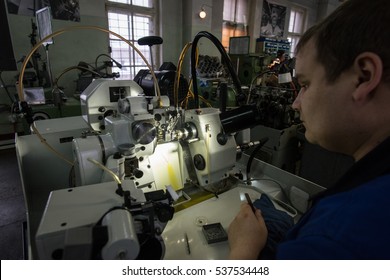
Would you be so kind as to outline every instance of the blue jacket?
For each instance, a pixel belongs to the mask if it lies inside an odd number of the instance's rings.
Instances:
[[[284,241],[279,244],[276,257],[280,259],[363,259],[390,259],[390,208],[390,161],[390,137],[357,163],[330,189],[314,200],[313,206],[288,233]]]

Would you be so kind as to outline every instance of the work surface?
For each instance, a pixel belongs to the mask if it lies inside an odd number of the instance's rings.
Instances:
[[[261,196],[261,192],[255,187],[241,185],[226,192],[183,210],[176,213],[171,221],[167,225],[162,235],[166,248],[164,259],[226,259],[229,252],[229,246],[227,240],[209,244],[208,243],[202,230],[202,226],[216,223],[220,223],[227,233],[230,224],[238,212],[241,204],[245,201],[245,193],[248,193],[253,202]],[[280,206],[274,205],[278,208]]]
[[[283,188],[285,193],[293,186],[297,186],[311,196],[323,190],[323,188],[304,179],[268,164],[259,160],[255,159],[252,165],[252,178],[255,178],[250,185],[246,185],[238,180],[236,182],[236,186],[225,192],[207,200],[175,213],[173,219],[169,221],[162,235],[165,245],[165,252],[164,259],[225,259],[228,257],[229,247],[227,240],[218,243],[208,244],[202,230],[203,224],[220,223],[227,233],[230,224],[238,212],[241,204],[245,201],[245,193],[249,194],[250,198],[254,201],[260,197],[262,193],[266,193],[273,199],[273,203],[276,209],[283,210],[293,217],[297,222],[298,216],[276,202],[284,201],[285,195],[280,188]],[[244,155],[236,164],[233,173],[245,170],[248,156]],[[243,174],[246,181],[246,174]]]

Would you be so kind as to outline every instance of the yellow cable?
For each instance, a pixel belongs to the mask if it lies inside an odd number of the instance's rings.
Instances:
[[[34,46],[26,57],[22,65],[18,82],[18,95],[20,101],[24,101],[23,86],[23,81],[24,73],[28,63],[32,56],[35,52],[47,39],[52,38],[69,31],[76,30],[85,29],[89,29],[96,30],[111,34],[119,38],[125,42],[137,52],[145,62],[151,73],[155,84],[158,84],[155,74],[153,69],[145,57],[130,41],[126,39],[122,36],[116,33],[101,27],[93,26],[73,26],[61,29],[45,37]],[[50,150],[57,155],[63,160],[72,165],[74,164],[67,159],[60,153],[47,143],[46,140],[35,127],[33,124],[32,128],[43,144]],[[158,103],[161,108],[161,104],[162,106],[160,91],[159,87],[157,87]]]
[[[183,49],[179,57],[177,70],[175,78],[174,87],[174,105],[177,109],[178,106],[178,102],[179,88],[180,79],[182,64],[184,60],[184,58],[189,49],[192,45],[191,41],[190,43],[187,43]]]
[[[199,97],[208,107],[212,107],[211,103],[208,102],[207,99],[206,99],[202,96],[199,95]]]
[[[186,101],[185,104],[184,109],[187,109],[189,98],[195,99],[194,98],[194,96],[191,90],[190,91],[192,84],[192,79],[191,79],[189,84],[189,88],[185,101]]]
[[[26,57],[24,61],[20,72],[18,89],[19,89],[18,93],[20,101],[24,101],[23,86],[23,81],[24,73],[28,63],[32,56],[35,52],[47,39],[52,38],[69,31],[76,30],[85,29],[89,29],[101,31],[113,35],[117,37],[126,43],[131,47],[139,54],[146,64],[150,71],[152,75],[155,84],[158,84],[155,74],[153,69],[143,54],[135,47],[133,43],[126,39],[122,36],[114,32],[104,28],[96,26],[72,26],[65,28],[61,29],[45,37],[34,46]],[[156,87],[158,97],[161,105],[161,96],[159,87]]]
[[[72,166],[74,165],[72,161],[68,160],[64,155],[60,153],[55,149],[48,143],[47,142],[45,138],[40,134],[36,127],[34,123],[31,126],[31,127],[34,132],[38,137],[41,141],[41,143],[45,145],[49,150],[55,154],[64,161],[71,165]]]
[[[63,71],[60,74],[56,79],[54,83],[56,86],[58,82],[61,77],[68,72],[74,69],[83,70],[84,70],[99,76],[102,77],[100,76],[102,75],[97,72],[85,67],[81,66],[77,66],[79,65],[75,66],[72,66],[67,68]]]
[[[109,173],[118,184],[121,184],[121,180],[120,180],[119,176],[102,164],[94,159],[90,158],[86,159],[91,162],[103,170]]]

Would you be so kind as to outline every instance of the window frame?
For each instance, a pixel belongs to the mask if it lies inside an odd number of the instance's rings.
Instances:
[[[118,3],[107,0],[105,2],[105,6],[107,21],[107,26],[109,30],[109,18],[108,14],[111,13],[125,14],[130,17],[135,16],[145,16],[151,18],[150,36],[159,36],[159,20],[158,16],[159,12],[158,7],[158,0],[151,0],[153,4],[153,7],[145,7],[122,3]],[[140,69],[146,69],[147,67],[145,63],[138,64],[137,61],[139,56],[134,49],[129,46],[130,52],[130,57],[129,55],[130,63],[127,65],[123,64],[122,70],[113,66],[113,72],[126,72],[117,79],[133,79]],[[130,38],[127,38],[145,56],[149,63],[151,63],[149,46],[142,46],[138,45],[137,40],[140,38],[133,39],[135,35],[134,28],[128,25]],[[154,46],[152,49],[152,53],[155,66],[160,64],[160,48]],[[112,56],[112,46],[111,42],[113,41],[124,42],[117,37],[108,36],[109,52],[110,56]],[[117,59],[113,56],[116,61]]]
[[[245,1],[247,2],[245,6],[247,10],[245,11],[246,15],[244,15],[242,20],[244,21],[246,16],[248,19],[248,11],[250,3],[250,1],[246,0],[231,0],[235,2],[229,6],[234,6],[234,11],[230,14],[232,15],[233,13],[233,21],[232,18],[227,19],[223,18],[222,21],[222,38],[221,42],[227,52],[229,51],[230,37],[232,37],[247,36],[248,34],[247,25],[246,27],[247,22],[243,22],[239,21],[239,6],[238,2],[241,1]],[[227,0],[224,0],[224,4],[225,6],[226,1]]]
[[[306,8],[298,5],[291,5],[290,8],[289,22],[287,30],[286,37],[289,41],[291,43],[290,52],[290,56],[293,57],[294,55],[296,45],[303,34],[305,32],[307,24],[307,20],[308,16]],[[301,28],[302,29],[297,32],[295,32],[295,26],[294,24],[292,30],[293,31],[290,31],[290,27],[291,19],[293,12],[301,12],[302,14],[302,23]],[[295,20],[294,19],[294,23],[295,25]]]

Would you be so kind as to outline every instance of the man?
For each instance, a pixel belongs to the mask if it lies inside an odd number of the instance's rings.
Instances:
[[[279,27],[278,22],[279,24],[280,14],[281,12],[277,6],[272,6],[271,8],[271,12],[269,22],[265,25],[261,27],[261,34],[262,36],[273,37],[279,37],[283,36],[283,32],[281,28]]]
[[[293,105],[299,112],[306,130],[305,135],[308,141],[319,145],[329,150],[353,156],[356,162],[352,168],[331,188],[323,193],[313,201],[313,206],[287,234],[284,241],[279,244],[276,257],[280,259],[390,259],[390,211],[388,207],[390,200],[390,37],[387,30],[390,25],[390,9],[388,0],[348,0],[321,23],[311,28],[303,35],[296,49],[296,75],[302,87]],[[229,228],[230,258],[243,259],[256,258],[266,244],[267,230],[259,209],[254,216],[248,204],[243,204],[239,213]]]

